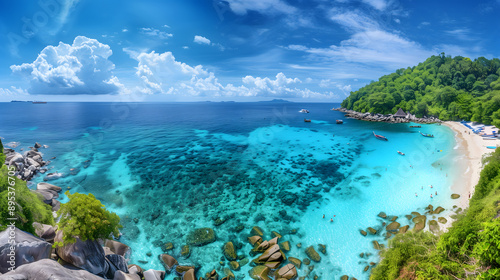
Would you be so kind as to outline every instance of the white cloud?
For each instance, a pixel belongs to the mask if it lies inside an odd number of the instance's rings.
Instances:
[[[240,96],[281,97],[320,98],[335,98],[331,93],[320,93],[312,91],[306,88],[302,89],[295,87],[302,82],[297,78],[288,78],[282,73],[278,73],[274,79],[248,76],[242,78],[242,85],[236,86],[232,84],[223,85],[218,79],[213,72],[208,71],[201,65],[193,66],[177,61],[171,52],[162,53],[160,54],[153,51],[149,53],[142,53],[133,58],[138,61],[138,65],[136,74],[142,80],[144,87],[141,92],[148,94],[162,94],[182,96],[206,96],[215,97],[219,96],[234,97]]]
[[[9,87],[11,88],[0,88],[0,97],[18,97],[25,96],[29,95],[27,91],[23,89],[14,87],[14,86]]]
[[[215,43],[211,42],[211,40],[207,38],[202,36],[196,35],[194,38],[194,43],[195,43],[203,45],[208,45],[216,47],[220,50],[223,51],[225,50],[225,47],[219,43]]]
[[[471,33],[470,29],[466,28],[459,28],[457,29],[445,31],[447,34],[456,38],[463,41],[472,41],[477,40],[471,34]]]
[[[245,0],[227,0],[230,8],[235,14],[240,15],[244,15],[248,13],[248,11],[253,11],[258,12],[264,14],[293,14],[298,10],[294,7],[289,5],[281,0],[255,0],[251,1]]]
[[[158,30],[159,29],[151,28],[141,28],[141,32],[146,35],[153,37],[160,38],[158,39],[164,40],[173,37],[173,34]]]
[[[373,7],[378,10],[382,11],[386,9],[388,5],[388,3],[384,0],[363,0],[361,1]]]
[[[82,36],[76,37],[71,45],[60,42],[58,46],[48,46],[43,49],[34,62],[20,65],[13,65],[10,67],[12,71],[28,79],[31,87],[28,91],[31,94],[49,94],[53,95],[70,94],[110,94],[119,92],[123,87],[112,73],[115,66],[108,58],[113,54],[110,47],[95,40]]]
[[[327,48],[311,48],[300,45],[292,45],[287,48],[291,50],[302,51],[308,53],[312,56],[322,59],[326,59],[337,62],[355,63],[382,66],[389,70],[393,70],[399,68],[414,65],[419,62],[434,54],[434,51],[426,49],[416,42],[410,40],[399,34],[383,30],[378,23],[366,15],[358,11],[341,11],[335,8],[331,14],[330,19],[339,24],[352,34],[350,38],[342,41],[337,45],[333,45]]]
[[[211,43],[211,41],[207,38],[202,36],[196,35],[194,38],[194,42],[198,44],[203,44],[210,45]]]

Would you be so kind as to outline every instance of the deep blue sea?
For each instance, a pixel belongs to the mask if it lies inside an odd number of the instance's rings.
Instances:
[[[144,268],[163,269],[157,257],[165,243],[172,242],[175,248],[171,253],[183,264],[194,264],[200,268],[197,275],[201,276],[215,268],[223,275],[223,268],[229,266],[227,261],[221,265],[222,245],[231,240],[239,247],[238,254],[248,255],[251,248],[246,239],[255,224],[264,230],[264,239],[270,239],[272,230],[283,235],[282,241],[291,241],[291,250],[285,255],[306,259],[305,248],[325,243],[327,252],[309,275],[317,275],[324,279],[336,279],[345,274],[361,279],[368,279],[370,273],[362,271],[368,264],[379,260],[378,251],[373,248],[372,240],[387,244],[383,222],[377,215],[381,211],[398,218],[399,224],[413,226],[405,216],[413,211],[421,211],[430,204],[444,207],[449,215],[453,204],[450,195],[456,172],[458,156],[453,132],[448,127],[437,125],[424,125],[420,128],[410,128],[408,124],[371,123],[344,118],[342,113],[329,110],[340,104],[259,102],[253,103],[206,103],[55,103],[41,104],[19,103],[0,103],[0,135],[4,144],[20,142],[16,150],[26,150],[36,142],[50,146],[42,150],[45,160],[56,157],[49,166],[52,170],[35,178],[34,183],[41,182],[47,173],[58,172],[63,177],[49,182],[74,192],[93,193],[107,208],[119,214],[123,225],[121,241],[133,248],[131,263],[137,263]],[[191,248],[191,256],[186,259],[180,257],[181,248],[186,242],[185,237],[192,229],[211,226],[216,233],[217,241],[205,246]],[[251,268],[248,264],[234,274],[239,279],[249,279],[248,272]],[[369,227],[377,229],[381,233],[364,237],[359,233]],[[389,138],[387,142],[375,139],[373,131]],[[434,134],[435,138],[423,138],[418,131]],[[305,275],[309,269],[305,264],[299,271],[299,276]],[[309,114],[298,113],[302,108],[309,109]],[[344,124],[336,125],[335,119],[344,119]],[[398,155],[397,150],[404,152],[405,156]],[[312,119],[310,123],[304,122],[304,118]]]

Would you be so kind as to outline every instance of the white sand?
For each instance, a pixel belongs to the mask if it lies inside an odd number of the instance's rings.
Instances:
[[[463,209],[467,208],[469,203],[469,194],[473,195],[475,187],[479,181],[480,175],[482,168],[482,159],[485,154],[492,153],[494,149],[489,149],[485,146],[500,146],[500,140],[485,140],[480,136],[471,132],[473,131],[462,124],[458,122],[445,122],[444,124],[452,129],[456,134],[456,139],[459,146],[458,147],[459,152],[463,153],[465,157],[464,166],[465,173],[457,179],[457,184],[451,189],[461,195],[457,202],[457,206]],[[485,131],[490,132],[492,128],[496,130],[492,127],[487,127]]]

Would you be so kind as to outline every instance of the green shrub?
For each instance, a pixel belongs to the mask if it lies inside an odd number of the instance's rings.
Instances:
[[[32,224],[35,222],[52,225],[54,224],[51,207],[43,202],[41,197],[30,191],[25,182],[14,176],[9,176],[8,166],[4,165],[0,169],[0,230],[4,230],[11,221],[6,219],[11,218],[9,207],[14,207],[14,215],[17,219],[15,222],[16,227],[22,230],[35,234],[35,230]],[[14,194],[12,194],[12,188],[14,188]],[[13,202],[13,204],[9,205],[9,202]],[[9,201],[8,198],[14,198]]]
[[[112,233],[115,237],[119,235],[120,222],[120,218],[114,213],[107,211],[102,203],[94,197],[91,193],[87,195],[78,193],[70,194],[68,190],[65,194],[68,196],[69,200],[67,203],[61,205],[58,215],[61,219],[58,223],[59,228],[63,233],[63,242],[55,245],[60,246],[67,244],[76,242],[75,237],[79,237],[83,242],[88,239],[93,240],[100,238],[109,238]]]

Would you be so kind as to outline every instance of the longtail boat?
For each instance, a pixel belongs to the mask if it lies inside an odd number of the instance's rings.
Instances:
[[[421,135],[425,137],[434,138],[434,135],[430,134],[425,134],[419,131]]]
[[[378,139],[386,141],[387,141],[389,140],[385,137],[384,136],[375,134],[375,132],[373,132],[374,136]]]

